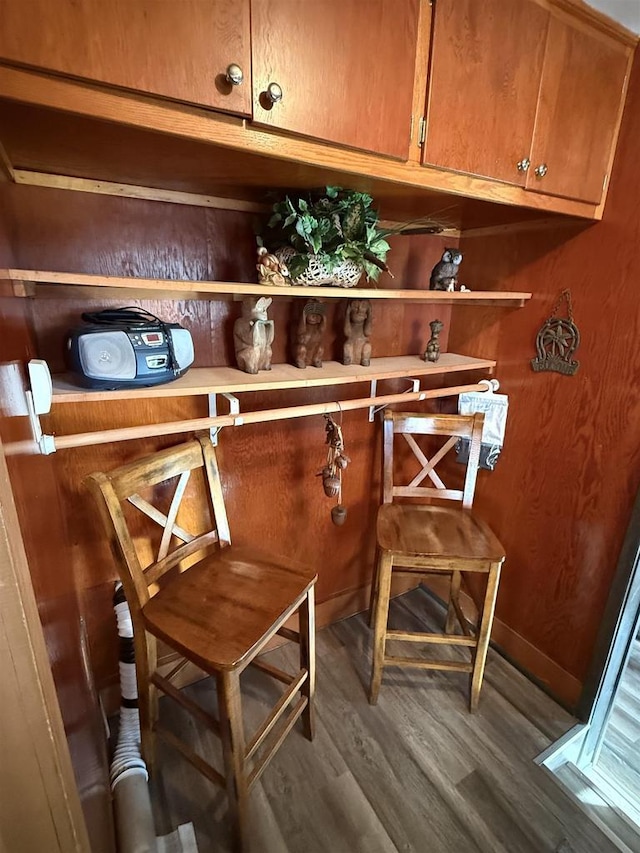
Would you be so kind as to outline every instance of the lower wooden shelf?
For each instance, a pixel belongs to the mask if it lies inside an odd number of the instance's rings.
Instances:
[[[474,370],[492,370],[496,364],[495,360],[474,358],[452,353],[442,353],[437,363],[430,363],[415,355],[372,359],[368,368],[357,365],[346,366],[336,362],[325,362],[321,368],[308,367],[303,370],[289,364],[273,365],[272,370],[250,375],[232,367],[192,368],[182,377],[164,385],[145,388],[110,390],[95,390],[79,387],[70,375],[53,376],[53,404],[90,402],[94,401],[203,395],[208,394],[290,389],[340,385],[378,380],[446,374]]]

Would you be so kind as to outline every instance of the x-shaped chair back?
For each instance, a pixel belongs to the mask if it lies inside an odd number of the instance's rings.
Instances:
[[[395,497],[435,498],[460,502],[465,509],[472,507],[479,461],[484,414],[480,413],[472,415],[440,415],[405,413],[386,411],[383,428],[383,503],[392,503]],[[461,438],[470,439],[470,448],[463,489],[449,489],[435,470],[437,466]],[[421,466],[420,470],[408,484],[398,485],[394,482],[394,434],[401,434]],[[428,435],[444,436],[448,439],[429,459],[417,443],[414,435]],[[423,484],[425,480],[431,483],[427,486]]]
[[[94,475],[91,479],[101,489],[104,501],[99,504],[103,513],[109,516],[110,544],[119,566],[125,565],[128,571],[121,577],[132,611],[139,611],[151,596],[150,588],[159,581],[166,572],[198,554],[210,550],[217,542],[221,548],[230,544],[230,534],[216,457],[208,436],[203,435],[197,439],[122,467],[116,476]],[[192,472],[203,467],[209,494],[214,525],[212,529],[195,536],[177,524],[177,518]],[[163,529],[157,556],[149,565],[143,566],[130,528],[122,508],[122,501],[127,501]],[[176,478],[177,484],[169,507],[166,514],[141,496],[140,492]]]

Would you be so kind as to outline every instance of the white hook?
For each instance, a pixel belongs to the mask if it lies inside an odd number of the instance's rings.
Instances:
[[[480,380],[478,384],[482,385],[486,385],[486,393],[490,393],[489,394],[497,392],[500,387],[500,382],[496,379],[484,379]]]

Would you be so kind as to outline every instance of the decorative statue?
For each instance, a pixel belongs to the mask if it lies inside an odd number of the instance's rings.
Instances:
[[[274,321],[267,318],[267,310],[272,302],[272,298],[262,297],[258,298],[248,297],[243,300],[242,307],[242,316],[235,321],[234,328],[234,344],[237,363],[240,369],[250,374],[256,374],[261,370],[271,370],[272,346],[274,335]]]
[[[280,261],[274,254],[269,253],[267,249],[263,246],[259,246],[257,250],[257,258],[258,282],[261,284],[269,284],[282,286],[291,284],[288,269],[284,262]]]
[[[372,310],[370,300],[366,299],[351,299],[347,305],[344,327],[345,340],[343,352],[343,365],[350,365],[354,363],[369,367],[371,356],[371,347],[370,338],[372,330]]]
[[[446,248],[441,259],[433,268],[430,279],[430,290],[434,290],[455,291],[457,283],[459,266],[463,258],[462,253],[458,250],[453,248]]]
[[[305,303],[292,341],[294,362],[298,368],[305,368],[309,365],[316,367],[322,367],[323,348],[322,338],[326,325],[326,310],[324,304],[316,300],[310,300]]]
[[[443,324],[441,320],[436,319],[430,322],[431,333],[431,337],[427,344],[426,350],[423,357],[425,361],[437,362],[440,356],[440,346],[438,338],[443,328]]]
[[[341,425],[336,422],[330,414],[324,414],[325,421],[326,443],[328,447],[326,465],[318,475],[322,477],[323,488],[327,497],[336,498],[337,502],[331,511],[332,522],[337,526],[344,524],[348,513],[342,502],[342,482],[343,474],[351,459],[345,454],[344,443]]]

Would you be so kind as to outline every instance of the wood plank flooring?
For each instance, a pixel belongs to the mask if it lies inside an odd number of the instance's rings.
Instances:
[[[468,676],[463,674],[386,669],[378,706],[369,706],[366,693],[370,669],[371,634],[362,614],[318,632],[317,736],[311,744],[295,729],[252,791],[250,853],[455,853],[612,853],[617,849],[532,759],[573,724],[575,720],[497,654],[490,650],[479,710],[474,716],[468,713]],[[152,788],[158,835],[182,823],[193,821],[201,853],[230,850],[225,797],[168,747],[158,744],[158,769]],[[420,588],[392,601],[391,628],[440,630],[443,615],[439,606]],[[257,728],[266,713],[265,701],[273,701],[279,690],[262,674],[253,670],[243,677],[248,734]],[[162,699],[160,716],[166,725],[179,728],[205,756],[220,759],[216,738],[198,732],[193,721],[169,700]],[[193,697],[214,712],[216,706],[214,685],[207,679],[188,688]],[[289,644],[268,654],[269,661],[279,666],[296,668],[297,649]],[[438,654],[456,657],[461,651],[441,649]]]

